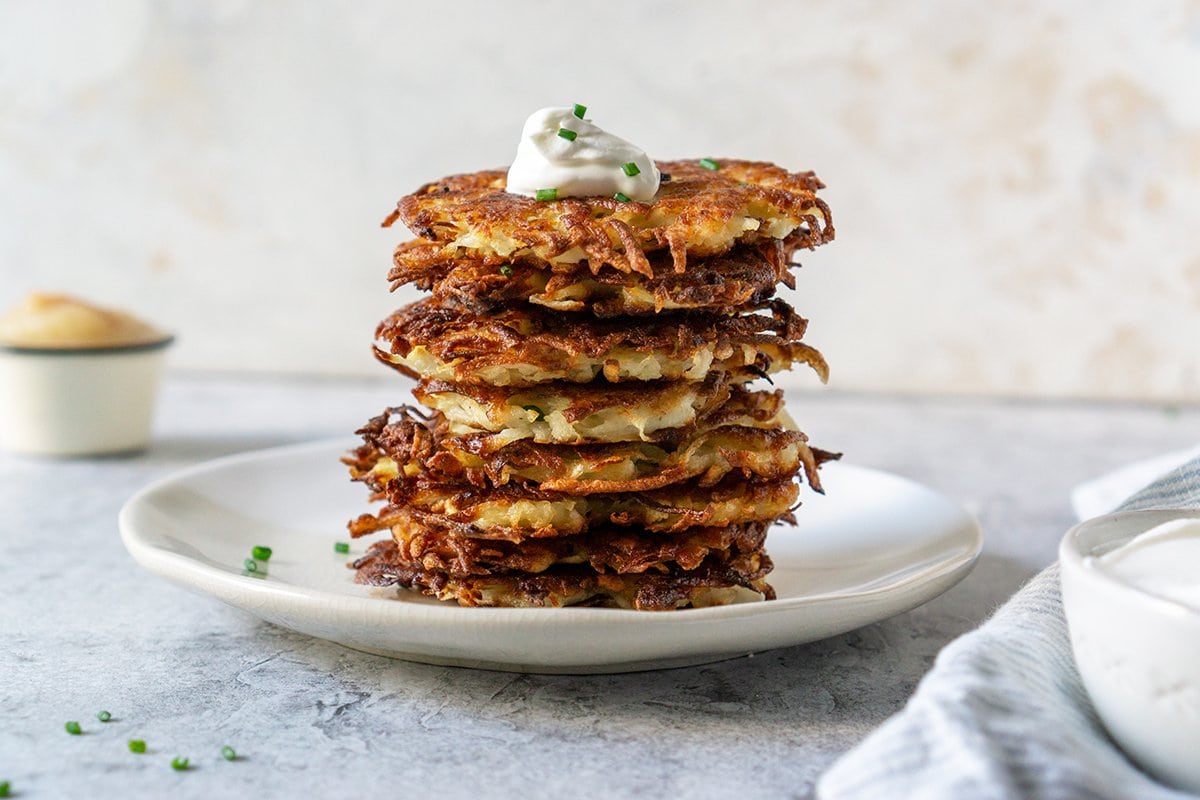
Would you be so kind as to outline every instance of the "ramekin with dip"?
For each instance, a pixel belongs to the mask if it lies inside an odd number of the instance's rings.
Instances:
[[[1069,531],[1059,546],[1063,599],[1074,655],[1084,684],[1103,723],[1116,742],[1137,763],[1167,784],[1200,793],[1200,510],[1125,511],[1088,520]]]
[[[96,455],[138,451],[148,445],[165,350],[174,341],[171,335],[125,312],[102,308],[65,295],[35,293],[0,318],[0,448],[19,453],[56,456]]]

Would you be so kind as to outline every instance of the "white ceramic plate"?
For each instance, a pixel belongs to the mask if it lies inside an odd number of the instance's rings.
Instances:
[[[359,587],[345,564],[366,547],[354,542],[350,556],[335,554],[334,542],[348,539],[345,522],[366,510],[365,488],[350,482],[338,459],[353,443],[339,439],[249,453],[208,462],[152,484],[133,497],[120,512],[120,530],[127,549],[145,568],[184,586],[206,593],[270,622],[363,651],[421,662],[519,671],[575,673],[628,671],[690,665],[817,640],[904,612],[946,591],[969,572],[983,544],[977,522],[960,506],[922,486],[886,473],[832,462],[821,469],[826,496],[805,492],[799,527],[781,526],[769,533],[768,550],[776,566],[769,579],[779,593],[776,601],[657,613],[597,608],[533,609],[460,608],[405,592]],[[245,575],[243,562],[255,544],[274,548],[266,578]]]

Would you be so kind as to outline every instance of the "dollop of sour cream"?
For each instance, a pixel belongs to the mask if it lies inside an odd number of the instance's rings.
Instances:
[[[1155,527],[1135,537],[1123,545],[1103,555],[1087,559],[1092,566],[1148,593],[1171,600],[1200,611],[1200,519],[1178,519]]]
[[[644,150],[602,129],[589,120],[578,117],[572,108],[545,108],[533,113],[525,123],[515,158],[508,172],[506,191],[533,197],[550,195],[554,198],[599,196],[612,197],[619,193],[639,202],[652,203],[659,187],[661,173]]]

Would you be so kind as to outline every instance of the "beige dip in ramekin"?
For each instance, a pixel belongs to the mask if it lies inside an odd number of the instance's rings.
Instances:
[[[97,307],[68,296],[35,293],[0,319],[0,448],[18,453],[54,456],[76,456],[110,454],[139,451],[148,445],[166,348],[173,342],[173,336],[126,313]]]

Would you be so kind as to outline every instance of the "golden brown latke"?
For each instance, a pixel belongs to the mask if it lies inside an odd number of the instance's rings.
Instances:
[[[633,384],[579,384],[556,382],[517,389],[422,379],[412,391],[420,403],[443,414],[450,434],[490,433],[489,441],[492,448],[528,437],[538,442],[579,443],[594,441],[650,441],[670,436],[672,430],[687,427],[720,408],[732,393],[725,375],[711,374],[703,383],[658,381]]]
[[[412,393],[437,416],[441,435],[472,435],[489,432],[472,446],[484,456],[520,439],[532,439],[541,443],[563,443],[555,435],[569,428],[568,444],[586,444],[590,441],[659,441],[677,446],[701,432],[724,425],[737,425],[759,429],[792,424],[784,408],[782,391],[749,391],[710,376],[705,384],[657,383],[646,385],[643,392],[631,391],[628,386],[582,386],[575,384],[551,384],[551,391],[508,391],[485,386],[456,386],[439,381],[422,381]],[[646,415],[671,413],[671,420],[661,416],[642,428],[637,427]],[[497,420],[493,433],[475,420],[485,414],[487,427]],[[558,405],[528,405],[529,401],[545,402],[547,398]],[[690,417],[673,427],[665,425],[678,417]],[[627,426],[635,435],[618,437]],[[388,409],[385,414],[396,414],[400,408]],[[560,421],[551,409],[559,408]],[[517,427],[504,427],[506,421]]]
[[[439,417],[425,418],[409,408],[397,408],[370,420],[360,431],[365,443],[346,458],[353,479],[362,481],[380,493],[391,479],[421,479],[431,482],[467,483],[480,488],[517,483],[575,495],[644,491],[693,479],[699,487],[710,487],[734,471],[749,480],[777,480],[793,477],[802,467],[813,490],[821,492],[817,465],[837,456],[808,446],[805,434],[790,428],[729,425],[698,429],[692,436],[677,442],[655,443],[639,442],[581,445],[538,444],[523,440],[489,452],[479,436],[448,437]]]
[[[695,569],[622,574],[598,573],[585,566],[561,566],[534,574],[519,573],[455,577],[444,571],[430,570],[404,557],[396,543],[390,540],[373,544],[366,554],[353,563],[358,583],[376,586],[402,586],[441,600],[453,600],[464,606],[554,607],[584,604],[643,610],[665,610],[726,604],[747,598],[743,588],[757,595],[757,599],[774,599],[774,591],[763,578],[771,569],[770,559],[760,551],[738,556],[725,562],[715,558],[706,560]]]
[[[715,527],[697,527],[675,534],[663,534],[616,526],[600,527],[579,535],[529,540],[521,543],[465,537],[428,525],[409,515],[392,526],[392,535],[401,557],[428,570],[444,572],[454,576],[484,575],[508,572],[539,573],[558,565],[585,564],[597,572],[638,573],[650,570],[664,572],[676,567],[685,570],[695,569],[706,559],[714,556],[723,561],[762,549],[769,523],[761,522]]]
[[[773,239],[781,240],[789,257],[796,248],[811,248],[833,239],[834,231],[829,207],[815,193],[824,186],[812,172],[792,173],[767,162],[720,160],[720,170],[707,170],[694,161],[659,162],[658,167],[672,178],[662,184],[653,204],[622,202],[608,197],[570,198],[546,202],[505,192],[506,171],[494,170],[451,176],[425,186],[398,201],[397,210],[384,221],[385,227],[399,219],[421,238],[446,245],[446,255],[472,257],[493,265],[530,259],[552,264],[570,264],[586,261],[595,272],[605,264],[623,272],[654,275],[646,254],[663,248],[670,252],[675,272],[684,273],[689,258],[719,255],[738,245]]]
[[[598,525],[636,526],[651,531],[677,533],[691,527],[718,527],[739,523],[791,519],[790,512],[796,502],[799,487],[792,479],[769,482],[751,482],[731,476],[709,488],[685,482],[646,492],[596,494],[581,496],[511,485],[487,489],[422,479],[392,480],[378,497],[389,502],[375,514],[364,514],[347,525],[354,538],[390,528],[402,519],[415,518],[423,524],[470,538],[500,539],[514,542],[578,534]]]
[[[561,312],[591,311],[595,316],[643,315],[675,310],[702,309],[728,313],[767,302],[780,283],[794,289],[794,280],[779,241],[737,248],[719,256],[689,259],[686,271],[676,274],[669,252],[661,251],[648,254],[652,276],[622,272],[606,265],[594,272],[587,264],[558,265],[552,271],[543,264],[520,261],[499,266],[446,253],[446,246],[421,239],[402,243],[395,252],[395,265],[389,274],[393,290],[409,282],[428,292],[442,305],[455,305],[477,313],[488,313],[515,302],[527,302]]]
[[[732,382],[742,382],[790,368],[796,362],[809,364],[824,381],[829,371],[821,353],[801,341],[807,322],[781,299],[736,316],[699,312],[663,314],[632,325],[625,319],[597,320],[530,307],[512,308],[485,315],[443,306],[428,298],[397,310],[377,326],[376,357],[412,378],[508,387],[529,386],[558,380],[575,383],[671,380],[702,381],[712,372],[727,373]]]

